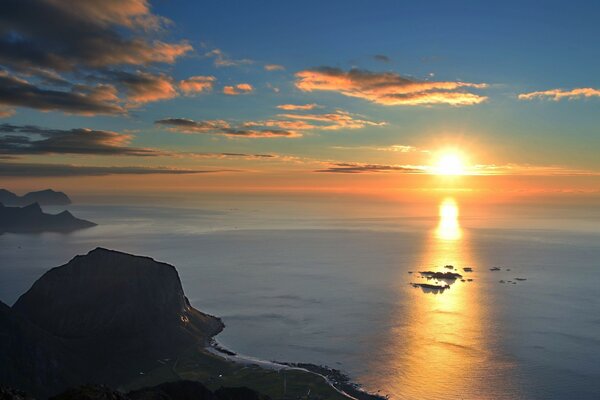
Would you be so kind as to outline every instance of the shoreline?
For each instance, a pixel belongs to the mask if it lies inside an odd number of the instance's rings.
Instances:
[[[298,363],[262,360],[254,357],[239,354],[223,346],[213,337],[205,348],[210,353],[231,362],[244,365],[253,365],[280,372],[285,370],[296,371],[300,371],[321,377],[330,387],[343,396],[351,400],[388,400],[386,396],[370,393],[362,389],[360,384],[351,381],[350,377],[341,371],[324,366],[307,363]]]

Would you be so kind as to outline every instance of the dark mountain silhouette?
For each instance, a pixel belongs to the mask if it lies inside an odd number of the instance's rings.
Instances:
[[[0,189],[0,203],[9,206],[25,206],[33,203],[37,203],[43,206],[52,205],[66,205],[71,204],[71,200],[65,193],[52,190],[53,189],[47,189],[28,193],[22,196],[19,196],[5,189]]]
[[[69,387],[86,383],[105,384],[113,388],[138,376],[140,370],[159,359],[175,358],[184,351],[194,346],[206,345],[212,337],[223,329],[221,320],[192,308],[184,294],[178,274],[173,266],[146,258],[101,248],[97,248],[86,255],[74,257],[69,263],[46,272],[11,308],[3,305],[0,332],[10,338],[21,338],[16,350],[10,350],[14,360],[0,366],[0,382],[27,391],[36,396],[51,396]]]
[[[61,340],[36,326],[5,304],[0,302],[0,353],[2,357],[0,364],[0,382],[28,391],[32,388],[40,387],[61,388],[78,381],[77,376],[73,371],[72,367],[81,363],[72,355]]]
[[[0,202],[0,233],[5,232],[14,232],[18,233],[35,232],[67,232],[90,227],[97,225],[92,222],[76,218],[68,211],[64,211],[58,214],[50,214],[44,213],[38,203],[34,203],[24,207],[8,207]]]

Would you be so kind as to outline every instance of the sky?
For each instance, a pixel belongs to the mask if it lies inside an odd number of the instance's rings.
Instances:
[[[600,69],[599,24],[600,4],[588,1],[559,2],[393,1],[224,1],[212,2],[155,0],[6,0],[0,6],[0,180],[15,191],[51,187],[79,192],[162,192],[166,191],[419,193],[438,190],[484,193],[597,195],[600,188],[600,114]]]

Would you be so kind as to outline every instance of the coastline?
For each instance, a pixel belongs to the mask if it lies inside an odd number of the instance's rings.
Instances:
[[[246,366],[252,365],[279,372],[284,371],[299,371],[317,376],[321,378],[333,389],[341,395],[351,400],[387,400],[388,398],[384,396],[367,392],[361,388],[360,384],[354,382],[345,374],[341,371],[324,366],[307,363],[298,363],[275,361],[269,361],[260,359],[250,356],[239,354],[223,346],[213,337],[205,348],[209,353],[224,359],[227,361]]]

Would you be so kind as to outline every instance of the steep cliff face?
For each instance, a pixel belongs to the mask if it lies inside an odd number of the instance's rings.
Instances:
[[[15,304],[10,311],[20,318],[34,330],[54,339],[47,347],[51,349],[64,348],[70,357],[68,363],[58,358],[55,364],[58,370],[64,367],[78,372],[67,380],[70,386],[83,383],[101,383],[113,386],[119,385],[135,376],[149,364],[164,358],[175,358],[183,351],[192,346],[202,345],[224,328],[220,320],[192,308],[184,294],[178,274],[173,266],[155,261],[151,258],[135,256],[98,247],[86,255],[74,257],[68,264],[52,269],[43,275]],[[45,393],[51,394],[67,386],[58,382]],[[24,367],[20,372],[26,377],[32,374]]]
[[[0,353],[2,361],[0,363],[0,382],[24,389],[35,395],[42,393],[35,388],[58,388],[63,387],[77,380],[76,366],[80,364],[75,355],[71,354],[62,341],[45,331],[35,326],[5,304],[0,302]],[[5,398],[1,394],[0,398]]]

